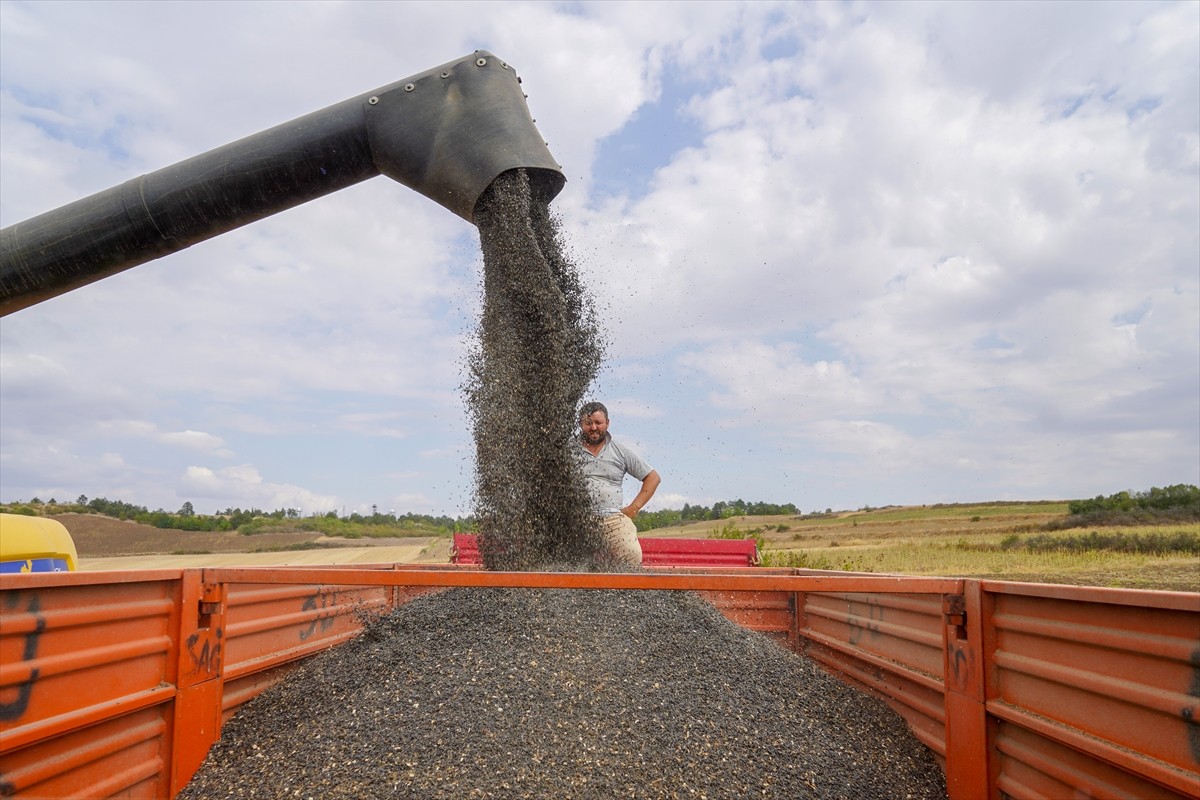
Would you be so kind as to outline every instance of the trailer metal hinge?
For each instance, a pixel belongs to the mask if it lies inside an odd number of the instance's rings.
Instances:
[[[224,608],[223,586],[219,584],[204,583],[201,589],[201,594],[198,605],[198,613],[197,628],[211,628],[213,617],[222,615]]]
[[[964,628],[966,623],[966,598],[962,595],[943,595],[943,613],[946,625],[960,628]]]

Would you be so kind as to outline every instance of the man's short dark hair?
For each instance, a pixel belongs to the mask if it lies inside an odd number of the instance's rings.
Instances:
[[[580,410],[579,419],[584,419],[597,412],[603,413],[607,421],[609,416],[607,409],[602,403],[593,401],[584,404]]]

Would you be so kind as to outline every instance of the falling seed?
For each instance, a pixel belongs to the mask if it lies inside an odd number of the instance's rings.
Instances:
[[[575,453],[576,417],[584,395],[601,366],[605,347],[592,302],[560,241],[558,226],[545,203],[535,199],[525,170],[514,170],[501,175],[480,198],[475,214],[483,255],[484,301],[476,346],[468,361],[469,375],[464,389],[476,448],[476,510],[481,558],[486,569],[519,570],[558,568],[601,570],[608,568],[597,521]]]

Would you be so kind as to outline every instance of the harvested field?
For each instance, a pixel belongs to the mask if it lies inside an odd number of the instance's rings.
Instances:
[[[208,567],[224,567],[344,565],[351,566],[374,564],[446,563],[448,545],[444,539],[432,542],[414,539],[408,546],[342,547],[306,550],[241,553],[235,552],[200,554],[167,554],[94,558],[80,558],[80,571],[92,571],[138,569],[182,569]]]
[[[309,532],[264,533],[248,536],[235,532],[194,532],[166,529],[91,514],[63,514],[52,517],[67,528],[75,542],[82,571],[159,568],[191,568],[207,566],[245,566],[390,563],[448,563],[450,539],[446,537],[429,537],[357,539],[340,539]]]
[[[320,538],[319,534],[303,532],[268,534],[250,537],[234,532],[194,532],[159,528],[130,521],[123,521],[100,515],[78,514],[63,514],[52,517],[64,525],[71,534],[79,554],[83,558],[201,551],[215,553],[250,552],[271,548],[275,549],[314,542]]]

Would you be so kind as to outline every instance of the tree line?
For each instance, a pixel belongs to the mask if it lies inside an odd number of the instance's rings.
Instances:
[[[176,529],[184,531],[236,531],[254,533],[286,526],[290,521],[299,526],[337,536],[339,527],[359,531],[373,529],[384,536],[387,529],[449,534],[476,530],[476,519],[472,516],[451,517],[443,515],[379,513],[374,507],[371,514],[352,513],[344,516],[332,511],[304,516],[297,508],[263,509],[230,507],[210,515],[196,513],[192,502],[185,502],[177,512],[170,512],[103,497],[91,498],[81,494],[74,503],[59,504],[53,497],[46,503],[35,497],[28,503],[9,504],[9,513],[36,515],[48,513],[95,513],[122,520],[129,520],[163,529]],[[1054,527],[1072,527],[1076,524],[1091,523],[1101,516],[1137,515],[1200,518],[1200,488],[1185,483],[1138,492],[1123,491],[1111,495],[1072,501],[1068,504],[1070,518]],[[706,505],[685,503],[682,508],[643,511],[634,519],[637,530],[641,532],[693,522],[747,516],[801,515],[794,503],[747,502],[739,498]]]
[[[684,504],[683,509],[665,509],[654,511],[641,511],[633,521],[639,532],[699,521],[727,519],[740,516],[795,515],[800,513],[794,503],[779,504],[764,502],[747,502],[741,499],[726,501],[718,501],[711,506]]]
[[[299,509],[287,507],[269,511],[254,507],[249,508],[229,507],[209,515],[197,513],[190,501],[184,503],[177,512],[169,512],[161,508],[151,511],[147,507],[105,497],[89,498],[81,494],[74,503],[59,503],[53,498],[44,502],[35,496],[28,504],[16,503],[9,507],[8,512],[36,516],[49,513],[95,513],[112,518],[131,521],[163,529],[174,529],[186,531],[231,531],[254,532],[293,520],[300,524],[310,521],[321,521],[328,527],[339,522],[360,526],[390,526],[403,529],[418,527],[430,528],[442,532],[454,532],[474,529],[474,517],[455,517],[407,513],[399,515],[378,513],[362,514],[355,512],[343,517],[335,511],[304,516]]]
[[[1074,515],[1105,511],[1128,512],[1142,510],[1164,510],[1182,508],[1200,509],[1200,487],[1184,484],[1178,484],[1162,488],[1154,487],[1142,492],[1132,492],[1124,491],[1106,496],[1098,496],[1092,499],[1071,501],[1068,506],[1069,513]]]

